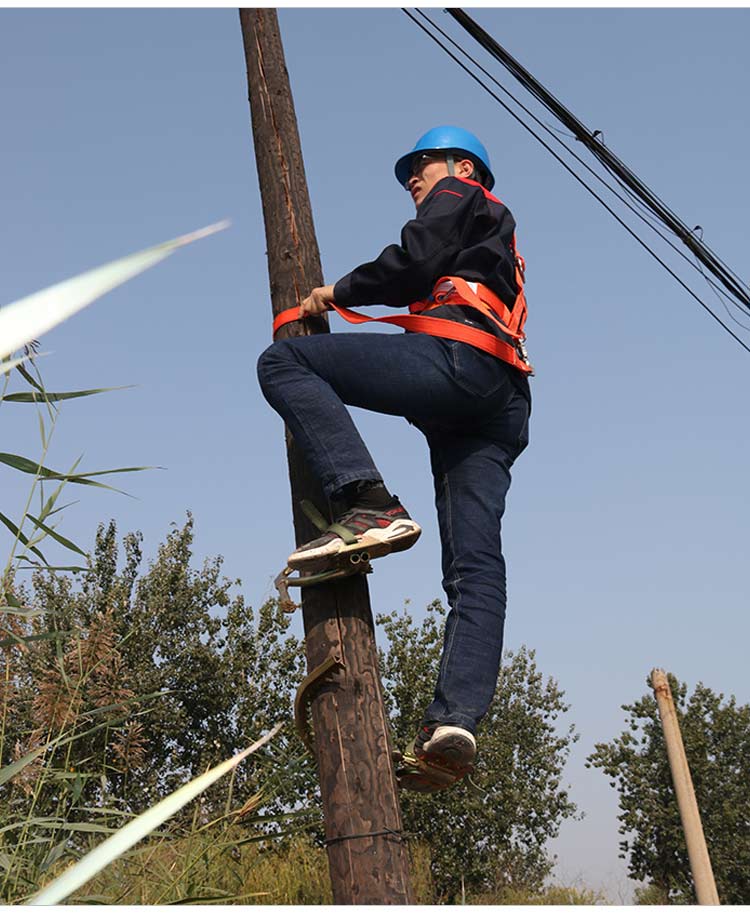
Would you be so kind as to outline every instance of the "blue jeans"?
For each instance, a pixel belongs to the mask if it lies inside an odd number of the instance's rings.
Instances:
[[[284,420],[330,500],[347,482],[382,479],[345,405],[403,417],[422,431],[429,445],[442,550],[443,586],[450,606],[434,700],[425,713],[424,723],[458,724],[474,733],[492,700],[500,666],[506,603],[506,577],[501,545],[501,524],[512,464],[528,443],[529,403],[513,382],[509,365],[469,345],[421,334],[337,333],[287,339],[273,344],[258,359],[258,377],[264,396]]]

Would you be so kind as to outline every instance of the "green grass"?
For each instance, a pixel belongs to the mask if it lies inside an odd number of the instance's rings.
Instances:
[[[281,842],[247,842],[252,832],[235,828],[218,842],[209,834],[173,842],[151,842],[115,863],[85,887],[70,903],[96,902],[129,905],[150,905],[172,903],[233,903],[265,905],[329,905],[333,903],[326,852],[305,835]],[[607,903],[600,893],[581,887],[552,886],[539,893],[514,888],[466,895],[466,905],[593,905]],[[434,905],[443,902],[436,898],[429,872],[429,850],[425,844],[410,845],[411,877],[416,905]]]

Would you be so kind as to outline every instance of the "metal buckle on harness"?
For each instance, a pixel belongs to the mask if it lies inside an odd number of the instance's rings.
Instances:
[[[452,282],[445,280],[437,286],[435,288],[429,299],[439,303],[448,298],[456,292],[456,290]]]
[[[519,355],[523,362],[530,366],[531,365],[525,345],[526,337],[518,339],[515,343],[516,349]]]

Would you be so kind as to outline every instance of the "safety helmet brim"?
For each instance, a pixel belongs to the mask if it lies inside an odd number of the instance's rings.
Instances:
[[[419,139],[412,150],[399,158],[396,163],[394,171],[398,182],[403,188],[411,175],[412,162],[416,153],[437,152],[444,154],[452,153],[462,155],[471,160],[484,177],[483,185],[487,190],[491,190],[495,182],[491,169],[487,152],[477,137],[464,129],[450,126],[445,126],[431,129]]]

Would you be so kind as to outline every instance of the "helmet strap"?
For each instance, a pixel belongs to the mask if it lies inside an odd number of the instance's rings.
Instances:
[[[448,168],[449,176],[453,177],[455,174],[455,167],[454,158],[452,153],[447,153],[446,160]]]

